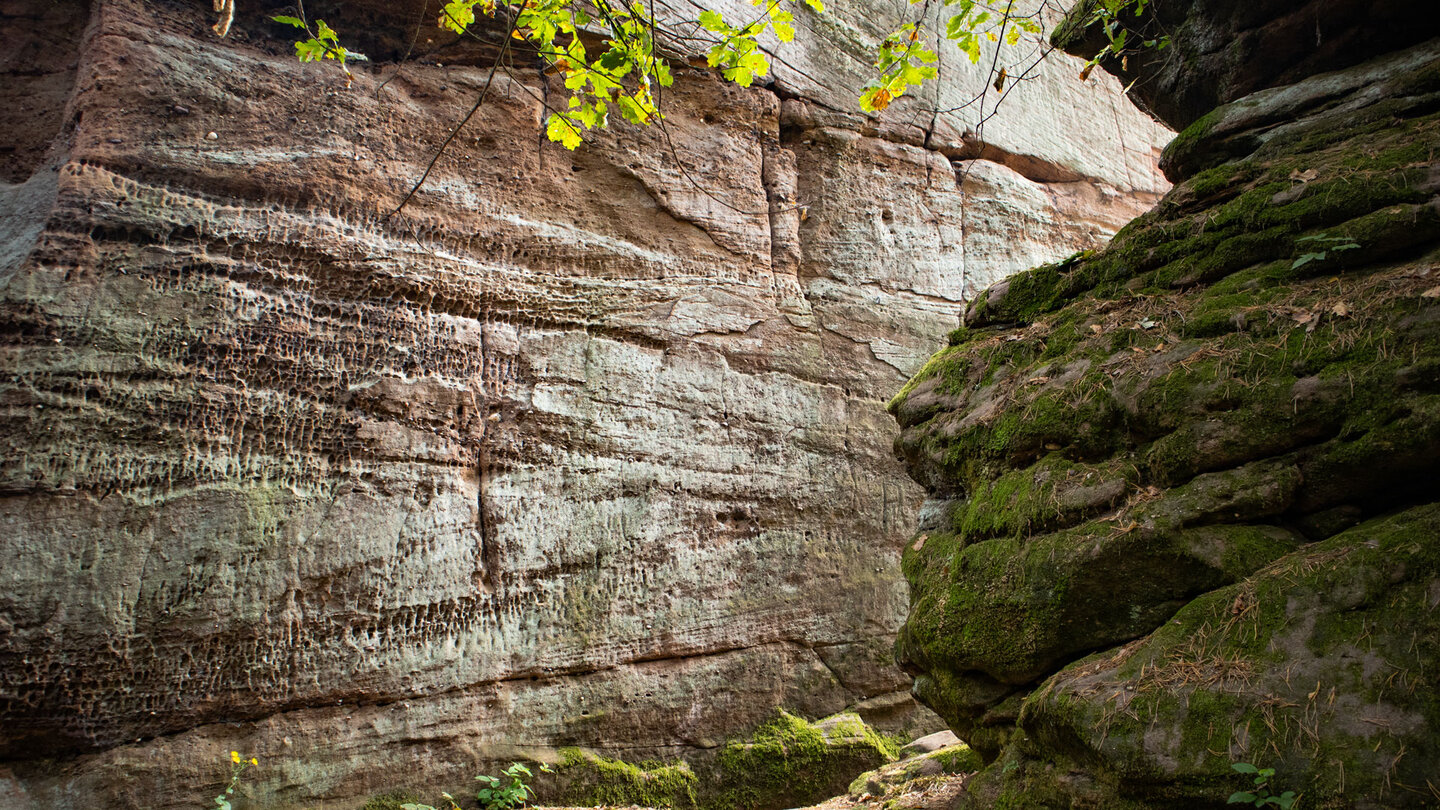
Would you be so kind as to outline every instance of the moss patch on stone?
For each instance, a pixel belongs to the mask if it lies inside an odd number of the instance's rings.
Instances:
[[[891,763],[880,768],[860,775],[849,785],[848,792],[852,798],[862,798],[867,794],[871,797],[883,797],[906,790],[919,780],[933,779],[941,776],[974,773],[984,766],[980,755],[964,744],[960,743]]]
[[[637,805],[656,808],[665,807],[687,808],[699,806],[696,791],[699,779],[689,765],[682,761],[667,763],[647,762],[636,765],[576,748],[561,749],[557,770],[564,785],[560,798],[567,803],[581,805]]]
[[[578,806],[621,805],[682,808],[772,810],[815,803],[842,792],[857,774],[896,759],[900,743],[868,726],[857,714],[846,712],[813,722],[781,710],[744,740],[730,740],[711,757],[698,757],[693,764],[682,761],[629,763],[577,748],[562,749],[555,777],[544,791],[544,798]]]
[[[1245,581],[1197,598],[1145,641],[1083,660],[1061,671],[1026,701],[1019,724],[1046,752],[1058,752],[1099,769],[1123,792],[1148,796],[1154,807],[1213,799],[1234,783],[1231,762],[1257,762],[1277,769],[1277,782],[1304,794],[1309,807],[1349,807],[1352,797],[1389,795],[1389,807],[1421,807],[1434,798],[1424,784],[1440,765],[1440,747],[1432,730],[1440,725],[1440,706],[1431,687],[1440,663],[1440,618],[1432,608],[1440,587],[1440,505],[1427,505],[1371,521],[1292,554]]]
[[[782,710],[770,721],[760,727],[747,742],[728,742],[716,761],[720,790],[709,806],[760,810],[811,804],[842,792],[856,774],[897,757],[898,745],[866,726],[857,715],[839,715],[814,724]]]

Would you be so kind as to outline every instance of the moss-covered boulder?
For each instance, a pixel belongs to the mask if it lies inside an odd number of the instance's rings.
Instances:
[[[862,800],[868,797],[883,797],[895,791],[907,789],[919,780],[945,776],[973,773],[981,769],[982,763],[980,756],[964,743],[956,743],[936,750],[910,756],[860,775],[849,786],[848,793],[853,799]]]
[[[542,799],[580,806],[614,805],[721,810],[774,810],[811,804],[840,793],[861,773],[896,759],[899,743],[878,733],[852,711],[811,722],[782,710],[745,740],[733,740],[716,750],[713,756],[690,763],[680,761],[628,763],[579,749],[562,749],[554,775],[541,780],[538,787]]]
[[[1276,789],[1302,792],[1309,807],[1425,806],[1440,799],[1419,775],[1440,772],[1440,718],[1422,698],[1392,694],[1440,671],[1429,620],[1404,617],[1440,605],[1440,579],[1427,572],[1440,540],[1432,505],[1440,496],[1440,76],[1440,39],[1348,69],[1247,95],[1200,118],[1166,150],[1166,163],[1178,184],[1155,209],[1122,230],[1107,249],[1019,275],[977,296],[951,340],[890,404],[903,429],[896,448],[932,496],[923,525],[903,557],[912,605],[896,649],[916,677],[915,691],[991,764],[972,783],[974,807],[1200,807],[1219,804],[1241,784],[1229,765],[1240,760],[1277,768]]]
[[[844,792],[856,775],[896,758],[899,747],[897,743],[878,734],[853,713],[842,713],[812,724],[782,711],[774,720],[759,729],[749,742],[730,742],[719,755],[717,781],[720,787],[710,806],[717,808],[746,808],[753,810],[804,806]]]
[[[1290,555],[1245,580],[1195,599],[1146,639],[1082,659],[1052,677],[1026,701],[1018,721],[1034,751],[1059,753],[1066,761],[1087,765],[1122,797],[1130,795],[1176,807],[1199,807],[1244,786],[1229,766],[1238,761],[1276,769],[1275,788],[1303,794],[1305,808],[1364,806],[1433,807],[1440,760],[1440,698],[1435,689],[1440,656],[1440,504],[1430,504],[1369,521]]]
[[[698,778],[688,763],[682,761],[630,763],[577,748],[561,749],[559,763],[554,768],[557,775],[552,784],[544,786],[546,798],[555,797],[567,804],[590,806],[609,805],[638,805],[655,808],[683,808],[700,806],[696,791]]]

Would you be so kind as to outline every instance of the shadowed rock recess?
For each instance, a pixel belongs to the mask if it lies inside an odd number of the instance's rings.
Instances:
[[[1106,248],[1016,275],[979,295],[949,342],[890,404],[904,431],[896,445],[930,497],[902,564],[913,595],[897,650],[917,678],[914,691],[992,764],[971,782],[963,806],[979,808],[1222,808],[1231,793],[1251,786],[1232,763],[1274,768],[1273,793],[1296,792],[1306,808],[1436,807],[1440,800],[1440,503],[1440,43],[1407,31],[1311,59],[1299,74],[1282,70],[1265,37],[1236,36],[1227,57],[1259,64],[1243,94],[1211,75],[1166,73],[1137,92],[1217,94],[1232,101],[1197,117],[1145,95],[1146,107],[1171,111],[1179,134],[1161,160],[1176,185],[1155,208],[1125,227]],[[1225,3],[1155,3],[1176,18],[1178,55],[1212,44],[1184,41],[1184,31],[1261,29],[1345,3],[1289,2],[1256,20]]]
[[[370,56],[349,88],[335,66],[298,63],[287,27],[266,20],[285,6],[240,0],[231,36],[217,39],[209,0],[13,0],[0,10],[0,454],[0,807],[200,807],[219,791],[233,749],[262,759],[246,778],[263,807],[356,807],[375,792],[470,791],[474,774],[567,748],[636,762],[714,759],[785,708],[810,721],[850,708],[880,731],[933,731],[941,722],[915,704],[890,652],[906,605],[898,558],[923,495],[890,452],[897,429],[882,405],[956,324],[959,301],[1007,273],[1096,245],[1167,188],[1154,163],[1167,132],[1130,108],[1114,80],[1077,82],[1078,60],[1047,64],[1013,93],[978,145],[972,108],[949,113],[989,81],[959,54],[945,53],[940,81],[876,119],[854,112],[877,45],[907,7],[857,2],[816,15],[797,7],[801,36],[777,54],[772,87],[741,89],[681,60],[663,101],[676,153],[659,130],[618,126],[572,154],[542,139],[543,101],[561,98],[561,83],[518,56],[403,213],[387,218],[480,91],[502,31],[459,42],[433,28],[437,4],[353,0],[304,4]]]

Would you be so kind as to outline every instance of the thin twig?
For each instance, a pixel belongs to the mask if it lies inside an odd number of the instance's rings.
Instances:
[[[502,44],[500,53],[492,65],[481,93],[470,110],[436,150],[422,175],[395,209],[385,216],[385,221],[399,212],[414,196],[427,179],[448,146],[483,104],[491,88],[495,75],[509,48],[509,42],[517,27],[520,14],[517,10],[511,21]]]
[[[420,12],[415,27],[411,42],[405,54],[396,64],[395,72],[376,87],[375,94],[378,100],[381,91],[392,81],[397,78],[404,63],[408,61],[414,50],[425,17],[426,3],[422,2],[420,6]]]

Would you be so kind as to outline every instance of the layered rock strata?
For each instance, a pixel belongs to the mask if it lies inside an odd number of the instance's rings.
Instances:
[[[1440,39],[1243,96],[1197,119],[1167,147],[1163,163],[1177,184],[1156,208],[1124,228],[1104,251],[1033,269],[992,287],[971,304],[962,327],[891,404],[904,430],[898,446],[931,495],[925,523],[903,557],[913,603],[899,642],[900,654],[917,673],[916,692],[994,764],[973,781],[965,807],[1216,808],[1252,782],[1231,770],[1235,762],[1274,768],[1273,793],[1296,792],[1306,807],[1431,807],[1440,765],[1440,715],[1431,686],[1440,663],[1435,607],[1440,593],[1440,130]],[[1212,28],[1237,25],[1227,11],[1194,5]]]
[[[889,454],[894,429],[881,404],[956,321],[957,302],[997,275],[1095,244],[1164,185],[1152,167],[1159,130],[1123,107],[1116,84],[1081,86],[1071,65],[1036,73],[987,132],[987,159],[958,114],[930,111],[986,81],[949,66],[938,89],[875,120],[850,112],[857,87],[819,91],[829,76],[860,76],[889,13],[862,7],[801,19],[805,34],[777,65],[775,86],[745,90],[683,65],[665,100],[669,133],[619,127],[572,154],[542,141],[538,122],[560,85],[525,63],[500,73],[485,103],[402,213],[390,215],[484,83],[497,32],[454,44],[427,32],[437,9],[414,3],[306,3],[372,56],[350,87],[331,67],[298,63],[272,8],[241,1],[231,37],[216,39],[208,3],[168,0],[33,1],[4,4],[0,212],[0,806],[177,808],[210,801],[235,749],[263,760],[249,778],[265,806],[339,807],[392,788],[465,788],[476,771],[568,744],[642,760],[710,752],[785,706],[814,718],[851,706],[886,728],[914,726],[907,681],[889,654],[905,603],[896,549],[911,532],[920,492]]]

